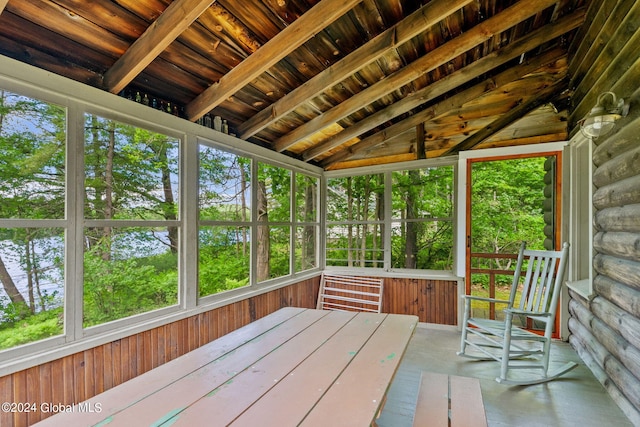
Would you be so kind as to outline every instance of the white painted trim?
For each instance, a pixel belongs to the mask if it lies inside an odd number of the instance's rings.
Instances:
[[[454,261],[455,263],[453,272],[457,276],[464,278],[466,273],[466,238],[468,231],[466,228],[466,215],[467,205],[466,201],[467,187],[467,160],[459,157],[458,164],[456,169],[457,173],[456,198],[455,208],[457,213],[455,227],[456,229],[454,247]]]
[[[377,174],[402,170],[407,170],[434,167],[440,167],[444,166],[455,165],[457,160],[457,156],[451,156],[447,157],[426,159],[397,163],[393,163],[381,165],[354,168],[342,170],[326,171],[325,170],[324,175],[327,179],[372,174]]]
[[[478,159],[496,157],[505,157],[521,155],[526,155],[550,152],[562,152],[569,143],[567,140],[560,142],[523,145],[519,146],[463,151],[459,153],[457,173],[458,180],[457,185],[457,203],[456,207],[460,213],[457,217],[457,230],[454,259],[458,262],[454,269],[455,274],[461,277],[465,277],[466,237],[468,233],[466,229],[466,200],[467,184],[466,180],[467,174],[467,160],[472,159]]]
[[[491,157],[505,157],[517,155],[524,155],[556,151],[563,151],[564,147],[568,145],[568,141],[557,142],[525,145],[506,147],[464,151],[459,153],[459,158],[464,160],[469,159],[477,159]]]

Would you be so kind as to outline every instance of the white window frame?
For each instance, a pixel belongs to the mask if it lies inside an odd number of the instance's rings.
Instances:
[[[569,191],[565,193],[567,197],[569,206],[569,227],[568,234],[571,247],[575,249],[570,251],[567,272],[567,287],[589,301],[593,298],[593,280],[594,276],[593,261],[593,238],[595,233],[593,225],[593,216],[594,212],[593,203],[593,175],[594,171],[593,158],[594,143],[591,139],[584,136],[581,132],[577,132],[571,140],[568,148],[569,156]]]
[[[65,259],[64,334],[1,351],[0,376],[22,370],[179,320],[319,275],[322,256],[322,234],[318,236],[316,253],[319,267],[256,284],[253,276],[249,286],[197,300],[197,254],[198,218],[197,206],[198,188],[198,146],[200,142],[210,143],[218,148],[251,158],[254,164],[259,161],[287,168],[319,179],[319,198],[322,193],[322,169],[267,149],[106,92],[0,55],[0,87],[13,92],[67,108],[66,219],[42,220],[38,226],[65,228]],[[84,113],[90,113],[174,137],[180,139],[180,200],[179,209],[180,243],[178,305],[164,308],[84,329],[82,323],[83,293],[83,265],[84,189]],[[28,226],[28,220],[0,220],[1,227]],[[127,221],[118,225],[145,225],[136,221]],[[252,182],[252,195],[257,186]],[[291,248],[293,258],[294,247],[292,243]]]
[[[328,180],[334,178],[342,178],[350,176],[373,175],[383,173],[385,186],[384,191],[384,221],[368,221],[367,224],[379,223],[384,225],[385,231],[383,235],[384,253],[384,266],[380,268],[345,267],[327,266],[325,261],[322,267],[327,270],[355,274],[370,275],[374,274],[381,277],[401,277],[459,281],[461,276],[456,274],[456,259],[459,230],[459,209],[457,205],[459,187],[458,156],[411,161],[401,163],[355,168],[345,170],[327,171],[324,175],[324,198],[328,197],[328,192],[326,188]],[[392,216],[391,202],[392,196],[392,172],[425,168],[435,168],[453,166],[453,193],[454,207],[451,220],[454,238],[453,245],[454,268],[450,270],[423,270],[415,269],[391,268],[391,225],[395,222]],[[326,212],[323,213],[323,227],[327,228]],[[326,244],[321,252],[326,256]],[[326,208],[326,203],[322,205]]]

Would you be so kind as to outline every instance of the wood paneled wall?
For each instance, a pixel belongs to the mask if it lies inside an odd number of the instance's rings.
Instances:
[[[392,279],[385,279],[382,312],[416,315],[420,322],[448,325],[457,325],[458,297],[458,282],[449,280],[418,279],[412,278],[396,278]]]
[[[17,413],[0,412],[0,427],[28,426],[53,414],[40,411],[41,403],[70,404],[83,401],[180,356],[194,349],[283,307],[288,306],[315,308],[320,280],[319,276],[301,282],[137,334],[0,378],[0,394],[2,402],[29,402],[35,404],[37,411]],[[385,289],[383,297],[383,312],[417,315],[421,322],[455,325],[457,317],[457,281],[442,280],[385,278]]]
[[[591,1],[585,25],[576,39],[582,42],[574,48],[570,69],[574,89],[574,108],[569,122],[575,125],[595,104],[600,93],[610,91],[631,102],[630,115],[617,122],[615,131],[596,140],[593,158],[594,172],[593,179],[594,189],[593,198],[595,235],[592,243],[594,250],[593,266],[595,274],[593,282],[593,300],[587,300],[571,291],[569,330],[570,342],[603,385],[635,425],[640,425],[640,143],[640,50],[640,2],[621,0]]]

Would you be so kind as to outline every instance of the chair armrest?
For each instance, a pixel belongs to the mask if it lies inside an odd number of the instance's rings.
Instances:
[[[509,304],[509,300],[504,300],[492,298],[476,296],[468,295],[462,295],[461,298],[463,299],[467,299],[479,301],[483,301],[495,303]]]
[[[534,317],[549,317],[552,315],[548,312],[537,312],[533,311],[523,310],[512,308],[507,308],[503,310],[505,313],[509,313]]]

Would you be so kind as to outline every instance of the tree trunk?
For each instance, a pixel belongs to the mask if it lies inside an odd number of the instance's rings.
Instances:
[[[241,218],[243,222],[247,222],[247,209],[246,198],[245,193],[247,189],[247,179],[244,168],[242,162],[238,162],[238,166],[240,175],[241,183],[240,195],[241,199]],[[242,229],[242,254],[244,258],[247,252],[248,244],[247,234],[247,230],[244,226]]]
[[[0,256],[0,281],[5,291],[12,303],[17,304],[24,304],[24,306],[27,306],[27,302],[18,290],[13,280],[7,270],[4,262]]]
[[[406,219],[408,220],[406,223],[405,248],[405,268],[414,269],[417,267],[417,235],[418,223],[410,221],[417,218],[417,193],[416,189],[418,185],[419,177],[419,172],[416,170],[408,170],[409,186],[406,193]]]
[[[376,218],[378,221],[382,221],[384,217],[384,175],[380,174],[377,179],[376,198],[376,208],[375,206]],[[375,261],[373,267],[380,267],[378,260],[383,261],[379,256],[380,255],[378,249],[382,249],[383,245],[381,241],[379,246],[379,236],[384,235],[384,224],[377,224],[374,226],[373,235],[374,241],[373,241],[374,259]]]
[[[349,267],[353,267],[353,258],[352,254],[353,242],[353,226],[351,222],[353,219],[353,206],[352,208],[353,200],[352,187],[353,183],[352,178],[348,176],[347,181],[347,218],[349,222],[347,228],[348,226],[347,258],[347,262]]]
[[[45,312],[46,308],[46,304],[42,292],[40,285],[40,274],[39,263],[37,257],[34,240],[30,236],[28,241],[29,249],[29,253],[32,260],[32,271],[31,273],[33,277],[35,291],[39,301],[40,310]]]
[[[166,220],[176,220],[177,216],[175,206],[175,201],[171,184],[171,174],[168,162],[167,146],[166,141],[163,141],[157,152],[159,158],[159,162],[162,166],[162,181],[164,198],[163,209],[163,215]],[[170,249],[173,254],[177,253],[178,241],[178,228],[174,226],[167,227],[168,237],[170,245]]]
[[[363,222],[368,220],[368,215],[369,199],[371,194],[370,177],[366,175],[365,180],[364,195],[361,206],[362,210],[362,214],[361,218]],[[366,252],[367,246],[368,224],[363,224],[360,245],[361,249],[360,260],[360,267],[366,267],[366,260],[367,256]]]
[[[311,225],[305,225],[303,233],[303,242],[301,266],[304,271],[315,266],[315,226]],[[307,183],[305,190],[304,219],[305,222],[314,222],[316,213],[316,187]]]
[[[257,261],[256,265],[257,271],[257,281],[263,281],[269,279],[270,275],[270,245],[268,219],[268,211],[266,189],[266,183],[260,179],[258,182],[257,205],[257,221],[258,225],[257,232]]]
[[[35,313],[34,281],[33,269],[32,260],[30,255],[29,244],[30,238],[28,234],[30,230],[26,229],[24,252],[24,259],[27,282],[28,303],[29,309],[31,313]]]

